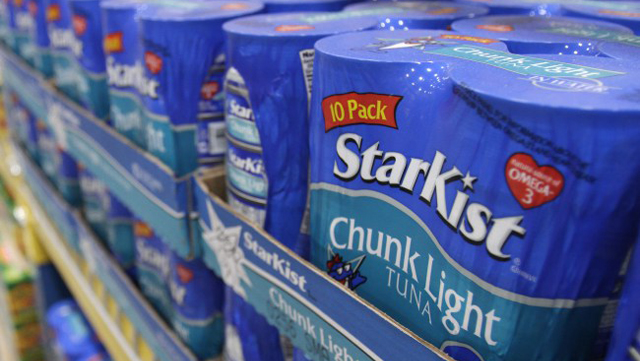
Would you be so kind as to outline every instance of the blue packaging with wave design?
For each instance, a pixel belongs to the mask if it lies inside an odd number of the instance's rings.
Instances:
[[[80,45],[74,54],[79,67],[80,73],[78,77],[78,89],[80,102],[95,116],[99,119],[106,120],[109,110],[107,78],[102,33],[102,22],[100,10],[100,0],[70,0],[70,4],[72,16],[72,24],[76,40]]]
[[[563,5],[567,16],[581,17],[612,22],[631,28],[637,35],[640,35],[640,3],[635,1],[590,1],[583,3],[578,2]]]
[[[148,2],[144,0],[115,0],[111,1],[103,1],[101,5],[104,30],[104,40],[109,91],[110,107],[110,119],[115,129],[137,145],[144,149],[146,148],[145,136],[140,107],[140,99],[138,89],[139,85],[142,80],[142,67],[141,63],[142,55],[137,19],[138,12],[144,8]]]
[[[73,100],[79,102],[78,83],[78,65],[75,59],[75,55],[81,52],[81,43],[75,39],[72,27],[72,18],[69,0],[45,0],[46,8],[47,31],[49,36],[55,85],[64,93]]]
[[[105,184],[91,173],[82,163],[78,163],[78,171],[82,201],[82,208],[83,214],[89,224],[101,241],[107,240],[108,233],[107,232],[108,192]]]
[[[14,4],[15,27],[14,34],[14,40],[17,54],[32,66],[34,66],[35,54],[35,40],[33,37],[35,26],[35,20],[31,14],[34,10],[31,0],[12,0]]]
[[[175,331],[200,360],[211,359],[221,354],[224,342],[224,323],[222,318],[224,295],[224,284],[204,263],[201,259],[197,258],[189,260],[182,258],[170,250],[171,273],[169,283],[172,298],[173,310],[173,317],[172,324]]]
[[[118,263],[131,278],[135,278],[135,247],[134,226],[135,218],[129,209],[116,197],[111,192],[107,191],[107,212],[106,219],[107,237],[106,239],[108,247]]]
[[[168,248],[163,242],[146,223],[136,219],[134,226],[135,248],[135,263],[137,282],[142,293],[164,320],[170,323],[173,318],[173,311],[170,291],[168,285],[170,274],[170,260]]]
[[[489,7],[489,15],[515,15],[538,16],[556,16],[564,14],[564,9],[562,6],[562,0],[549,1],[529,0],[454,0],[459,3],[476,4],[481,4]]]
[[[221,88],[220,57],[224,52],[224,36],[221,25],[228,20],[260,11],[263,5],[255,2],[210,1],[189,2],[168,1],[151,5],[139,15],[143,42],[143,61],[145,82],[152,84],[143,95],[143,115],[147,138],[147,150],[166,164],[179,176],[195,170],[199,166],[222,161],[224,154],[224,133],[210,123],[222,123],[222,99],[219,93]],[[201,147],[205,152],[199,155],[197,144],[197,128],[205,132],[214,127],[213,135],[205,136],[210,142],[219,142]]]
[[[57,178],[57,186],[61,194],[66,201],[73,206],[80,207],[82,202],[78,166],[76,160],[67,152],[59,147],[58,148],[59,164]]]
[[[317,11],[321,12],[338,11],[343,9],[353,1],[351,0],[268,0],[264,1],[265,6],[265,12],[270,13],[299,12],[304,12]]]
[[[623,260],[638,231],[639,194],[635,182],[640,166],[634,154],[640,130],[637,121],[640,111],[634,84],[639,75],[632,64],[600,57],[543,55],[521,56],[485,46],[460,33],[393,32],[398,39],[389,39],[389,32],[367,32],[335,36],[316,42],[316,63],[311,114],[311,259],[314,264],[423,338],[458,360],[588,360],[598,336],[601,317],[615,286]],[[457,36],[458,44],[446,43]]]
[[[640,306],[639,302],[640,298],[640,247],[636,245],[627,270],[625,282],[618,305],[618,309],[615,323],[606,359],[608,361],[632,361],[640,359]]]
[[[30,13],[35,24],[32,31],[32,37],[34,40],[35,51],[34,52],[34,65],[36,69],[46,77],[51,77],[53,74],[52,59],[50,49],[50,42],[47,29],[46,12],[47,9],[45,0],[29,0]]]
[[[490,16],[475,19],[461,20],[452,23],[452,30],[471,35],[497,39],[506,43],[510,52],[521,54],[543,53],[563,55],[602,55],[598,43],[622,37],[626,38],[633,35],[630,29],[620,25],[602,21],[565,17],[536,17],[512,15]]]
[[[472,18],[485,15],[489,12],[485,6],[446,2],[404,1],[396,2],[363,2],[346,7],[344,11],[375,11],[380,13],[378,29],[393,30],[426,29],[438,29],[445,30],[454,21],[459,19]]]

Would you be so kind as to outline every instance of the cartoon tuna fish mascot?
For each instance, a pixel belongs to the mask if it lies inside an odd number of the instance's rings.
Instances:
[[[330,276],[351,290],[355,290],[359,286],[367,281],[367,278],[363,276],[359,273],[359,269],[366,256],[364,255],[356,258],[350,261],[343,261],[343,258],[338,254],[334,254],[330,247],[328,247],[328,251],[329,261],[327,261],[327,271]]]

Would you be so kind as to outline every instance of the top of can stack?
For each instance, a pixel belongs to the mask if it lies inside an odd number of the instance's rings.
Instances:
[[[460,3],[444,2],[407,1],[389,2],[365,2],[351,5],[346,7],[344,11],[355,11],[370,12],[371,15],[378,16],[380,23],[379,28],[391,30],[414,28],[439,28],[443,29],[452,22],[458,19],[472,18],[478,16],[482,16],[487,14],[488,10],[485,6],[479,5],[472,5]]]
[[[440,60],[451,62],[459,61],[453,57],[443,57],[437,52],[458,45],[466,45],[503,51],[507,50],[505,44],[497,40],[470,36],[454,32],[437,30],[411,30],[399,32],[390,32],[381,30],[346,34],[325,38],[317,42],[315,48],[320,52],[335,57],[375,62],[406,62],[411,63],[432,62]]]
[[[635,34],[640,34],[640,2],[634,1],[582,1],[584,2],[571,3],[563,6],[568,15],[585,17],[589,18],[605,20],[627,26],[634,30]]]
[[[126,9],[142,7],[146,6],[150,3],[149,0],[105,0],[100,3],[101,8],[112,9]]]
[[[632,30],[621,25],[596,20],[565,17],[537,17],[513,15],[501,15],[484,17],[476,19],[468,19],[456,21],[452,25],[453,30],[476,36],[498,39],[507,43],[511,51],[518,53],[540,53],[555,52],[559,54],[594,54],[598,52],[596,45],[600,41],[605,41],[622,36],[633,36]],[[557,47],[544,47],[549,44],[557,44],[562,45]]]
[[[377,23],[377,18],[357,12],[301,12],[297,13],[264,14],[251,16],[238,19],[225,23],[223,27],[226,32],[251,36],[264,37],[289,37],[312,36],[323,36],[353,31],[365,30],[374,28]]]
[[[637,66],[630,62],[607,58],[564,55],[537,55],[527,56],[491,51],[482,48],[482,53],[465,50],[459,52],[470,61],[490,66],[481,66],[456,67],[451,70],[451,79],[465,88],[488,99],[507,101],[521,106],[576,110],[594,112],[615,112],[621,114],[627,112],[636,116],[640,113],[640,103],[636,85],[640,77]]]
[[[264,0],[266,12],[271,13],[294,12],[321,11],[340,11],[352,1],[350,0]]]
[[[548,1],[540,0],[454,0],[459,3],[476,4],[482,4],[488,7],[490,15],[515,15],[542,16],[562,15],[563,9],[561,5],[562,0],[552,0]]]
[[[148,5],[140,14],[141,19],[159,21],[177,21],[194,20],[221,19],[241,16],[259,11],[265,6],[261,3],[256,1],[230,1],[226,0],[196,1],[160,0],[155,0]]]

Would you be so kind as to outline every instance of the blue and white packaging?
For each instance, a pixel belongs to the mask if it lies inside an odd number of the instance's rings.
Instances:
[[[628,36],[617,36],[609,40],[610,41],[601,42],[598,46],[599,51],[604,55],[617,59],[633,61],[640,59],[640,36],[626,35]]]
[[[351,0],[264,0],[265,12],[270,13],[301,12],[310,12],[317,11],[321,12],[338,11],[343,9],[353,1]]]
[[[108,201],[108,190],[103,182],[97,178],[81,163],[78,164],[80,186],[82,201],[82,209],[84,216],[89,224],[100,240],[104,242],[108,239],[107,225]]]
[[[52,184],[57,184],[58,172],[59,164],[60,160],[58,155],[56,141],[51,131],[43,120],[35,118],[37,134],[38,154],[37,159],[44,173]]]
[[[13,2],[10,0],[2,0],[0,3],[0,40],[12,49],[12,46],[10,36],[11,35],[10,30],[9,24],[10,20],[9,18],[11,14],[9,4]]]
[[[106,351],[98,339],[96,334],[89,323],[86,319],[76,301],[68,299],[54,303],[47,311],[46,316],[46,321],[52,332],[55,338],[56,350],[64,360],[73,361],[106,361],[110,360]]]
[[[33,8],[32,2],[28,0],[12,0],[14,4],[15,27],[14,34],[14,40],[17,54],[32,66],[34,66],[35,54],[35,40],[33,37],[35,26],[35,22],[31,13],[34,12],[35,8]]]
[[[521,54],[543,53],[563,55],[601,55],[599,43],[614,38],[634,36],[630,29],[620,25],[601,21],[564,17],[537,17],[513,15],[504,15],[502,16],[489,16],[475,19],[461,20],[452,23],[452,30],[471,35],[497,39],[506,43],[510,52]]]
[[[188,2],[169,1],[151,5],[139,15],[143,42],[144,83],[149,85],[143,96],[143,122],[147,129],[147,150],[166,164],[179,176],[189,173],[197,168],[201,158],[204,164],[223,160],[224,153],[224,133],[218,131],[223,125],[222,113],[223,101],[219,94],[222,74],[218,72],[220,65],[220,57],[224,52],[224,36],[221,24],[231,19],[260,11],[264,5],[256,2],[210,1]],[[196,141],[196,128],[205,131],[213,130],[206,139],[210,140],[208,146],[202,148],[206,153],[199,156]],[[212,134],[220,137],[213,139]]]
[[[102,22],[100,8],[100,0],[69,0],[72,14],[72,24],[76,40],[80,45],[74,54],[79,67],[78,88],[80,102],[95,116],[99,119],[106,120],[109,114],[109,103],[106,68],[102,32]]]
[[[135,265],[138,284],[142,293],[164,320],[170,323],[173,318],[173,311],[170,291],[168,285],[170,273],[170,262],[169,251],[167,247],[164,243],[147,224],[137,219],[134,225],[135,247]]]
[[[115,129],[144,150],[146,148],[145,135],[140,106],[140,98],[138,90],[142,80],[142,54],[137,19],[138,12],[144,8],[148,2],[144,0],[115,0],[101,2],[107,75],[108,77],[110,108],[110,120]],[[154,93],[156,89],[148,89]]]
[[[170,251],[170,264],[171,274],[169,280],[173,309],[173,315],[172,324],[175,331],[199,360],[207,360],[221,355],[224,342],[224,324],[223,319],[224,283],[205,264],[202,259],[196,258],[189,260],[182,258],[174,252]]]
[[[50,49],[50,41],[47,28],[46,11],[47,11],[46,0],[30,0],[29,6],[30,12],[34,25],[31,36],[34,41],[34,65],[37,70],[47,78],[53,75],[52,59]]]
[[[636,246],[629,264],[621,297],[619,301],[615,324],[610,342],[606,360],[609,361],[632,361],[640,359],[640,251],[640,247]]]
[[[8,96],[9,100],[6,109],[7,118],[13,128],[15,133],[20,141],[23,143],[31,158],[38,162],[39,162],[38,155],[38,123],[35,116],[21,103],[18,97],[14,94]]]
[[[640,35],[640,2],[634,1],[590,1],[582,3],[579,2],[563,5],[567,16],[573,16],[607,21],[616,23],[630,28],[638,35]]]
[[[80,54],[82,45],[75,37],[72,27],[72,18],[69,0],[45,0],[46,10],[47,29],[50,41],[50,45],[54,75],[54,84],[64,93],[74,101],[79,101],[78,84],[78,65],[75,59],[75,54]]]
[[[292,350],[282,346],[282,341],[276,328],[268,323],[264,316],[257,313],[254,307],[233,291],[231,287],[225,286],[225,299],[224,308],[225,330],[224,361],[283,361],[291,359]]]
[[[564,10],[561,4],[563,1],[559,0],[551,1],[527,0],[456,0],[456,2],[470,4],[482,4],[489,7],[489,15],[515,15],[538,16],[556,16],[563,15]]]
[[[601,316],[616,283],[621,265],[637,232],[639,204],[636,182],[640,167],[635,155],[640,128],[637,122],[640,110],[635,92],[638,75],[633,64],[606,58],[544,55],[524,56],[462,42],[452,45],[438,44],[419,32],[393,33],[407,38],[390,41],[386,32],[366,32],[332,37],[317,41],[311,121],[311,262],[456,360],[588,360],[598,333]]]
[[[380,13],[378,29],[393,30],[426,29],[439,29],[444,30],[451,25],[452,22],[461,19],[472,18],[485,15],[488,13],[487,7],[480,5],[472,5],[448,2],[404,1],[396,2],[363,2],[346,7],[344,11],[374,11]]]
[[[107,210],[106,221],[107,235],[106,239],[108,247],[118,263],[125,271],[129,276],[135,276],[135,248],[134,225],[135,220],[134,216],[128,208],[118,199],[111,192],[107,191]]]
[[[313,43],[328,35],[374,28],[378,18],[347,12],[332,13],[299,13],[258,15],[231,21],[223,26],[227,36],[227,73],[225,86],[226,102],[226,118],[229,147],[226,164],[228,184],[228,200],[232,207],[259,225],[289,248],[293,248],[298,235],[306,201],[308,178],[308,139],[302,135],[308,134],[308,100],[310,96],[314,56]]]
[[[74,158],[67,152],[59,147],[57,147],[57,152],[59,160],[59,164],[57,174],[57,187],[65,201],[71,205],[76,207],[80,207],[82,203],[82,199],[80,187],[78,164]]]

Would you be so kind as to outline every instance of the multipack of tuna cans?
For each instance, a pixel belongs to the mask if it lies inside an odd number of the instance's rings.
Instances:
[[[638,142],[640,135],[640,36],[640,6],[630,1],[548,0],[367,1],[325,0],[208,1],[144,0],[11,0],[0,2],[0,38],[11,50],[53,82],[60,92],[86,110],[86,114],[129,140],[122,143],[158,163],[178,179],[224,169],[226,202],[249,226],[263,229],[336,282],[337,286],[367,301],[422,339],[456,360],[640,360],[640,300],[638,284],[640,216]],[[86,220],[160,315],[200,359],[283,361],[321,358],[298,349],[226,279],[219,279],[194,247],[187,257],[109,190],[109,186],[59,146],[54,122],[45,122],[30,111],[18,94],[4,94],[11,129],[69,203],[81,208]]]

